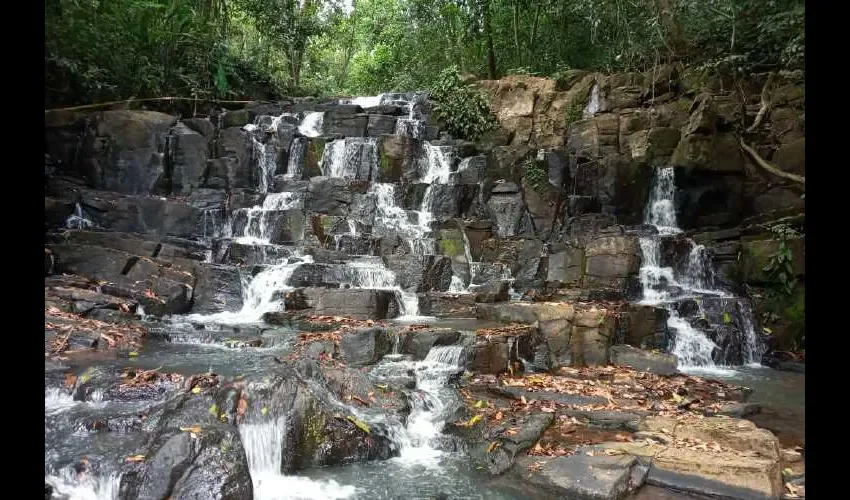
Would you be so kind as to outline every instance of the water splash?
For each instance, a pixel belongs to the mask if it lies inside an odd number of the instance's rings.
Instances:
[[[280,211],[298,208],[302,205],[304,196],[298,192],[283,192],[279,193],[267,193],[262,204],[248,209],[240,209],[234,212],[234,217],[243,215],[247,218],[244,227],[238,234],[233,235],[233,240],[238,243],[252,245],[267,245],[271,243],[274,227],[274,219]]]
[[[49,475],[45,476],[45,482],[53,487],[55,496],[72,500],[117,500],[118,498],[121,477],[120,473],[111,473],[102,477],[88,474],[78,475],[70,470],[64,469],[57,475]]]
[[[324,112],[308,112],[299,125],[298,130],[301,135],[312,138],[322,135],[324,116]]]
[[[246,423],[239,426],[239,431],[247,459],[252,480],[255,500],[313,499],[320,500],[333,500],[351,498],[357,490],[352,486],[342,485],[334,481],[317,481],[304,477],[283,475],[281,472],[282,458],[285,442],[285,417],[279,417],[262,423]]]

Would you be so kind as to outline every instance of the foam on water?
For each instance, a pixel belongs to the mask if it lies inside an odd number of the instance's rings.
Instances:
[[[121,474],[113,473],[103,477],[86,474],[79,476],[69,470],[65,469],[57,475],[47,475],[44,481],[54,487],[54,496],[58,496],[73,500],[118,500]]]

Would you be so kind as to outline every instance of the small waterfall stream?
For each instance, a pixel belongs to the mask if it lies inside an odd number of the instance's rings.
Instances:
[[[282,458],[285,447],[285,415],[264,422],[256,423],[244,423],[239,426],[240,435],[246,455],[252,480],[255,500],[277,500],[300,499],[333,500],[350,498],[356,493],[355,487],[348,485],[343,486],[334,481],[318,481],[299,476],[289,476],[281,474]]]
[[[716,297],[732,304],[741,319],[742,334],[741,347],[744,364],[758,363],[765,349],[755,333],[752,313],[746,300],[735,296],[725,290],[715,288],[713,267],[711,257],[704,246],[689,240],[691,247],[684,269],[677,273],[673,267],[663,265],[662,243],[665,238],[678,237],[682,230],[678,227],[675,209],[675,169],[670,167],[656,169],[656,174],[645,212],[644,223],[656,228],[657,234],[641,237],[639,241],[643,259],[640,275],[643,292],[641,303],[663,307],[668,311],[668,326],[674,333],[670,351],[678,358],[681,369],[712,369],[718,367],[717,358],[721,348],[687,318],[682,316],[676,305],[684,300],[693,299],[699,309],[699,313],[704,315],[700,297]],[[724,311],[724,317],[729,318],[728,313]]]

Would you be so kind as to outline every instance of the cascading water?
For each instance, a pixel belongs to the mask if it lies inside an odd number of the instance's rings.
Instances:
[[[321,161],[323,175],[330,177],[373,181],[377,171],[377,143],[375,138],[350,137],[334,140],[325,146]]]
[[[755,332],[749,306],[742,305],[747,301],[736,298],[726,291],[714,289],[714,276],[711,259],[705,247],[690,241],[691,247],[685,267],[679,277],[672,266],[664,266],[662,260],[662,240],[666,237],[676,237],[681,231],[677,223],[675,208],[675,169],[671,167],[657,169],[645,214],[644,222],[658,230],[656,235],[639,238],[643,261],[639,274],[644,294],[641,303],[661,306],[668,310],[668,327],[675,332],[671,352],[677,356],[680,367],[685,369],[716,368],[715,354],[719,349],[716,343],[695,327],[687,318],[683,318],[676,307],[677,302],[686,299],[712,296],[731,300],[735,303],[741,318],[743,332],[742,347],[744,363],[759,363],[763,348]]]
[[[583,111],[583,118],[590,118],[594,116],[599,110],[600,105],[599,96],[599,89],[598,84],[594,84],[591,90],[591,94],[587,104]]]
[[[394,439],[399,447],[400,455],[397,460],[406,465],[424,465],[428,467],[437,467],[435,459],[443,453],[434,447],[435,439],[439,437],[447,420],[460,403],[454,390],[446,386],[449,378],[462,370],[465,351],[463,346],[457,345],[431,347],[424,360],[416,362],[397,360],[390,361],[388,357],[373,369],[373,374],[379,377],[393,373],[413,371],[416,378],[416,389],[410,392],[411,411],[404,429],[398,429]]]
[[[284,192],[280,193],[267,193],[262,204],[248,209],[242,209],[235,211],[234,216],[244,215],[246,219],[244,227],[239,235],[233,235],[234,242],[251,245],[269,245],[272,234],[274,216],[281,211],[298,208],[303,201],[303,194],[295,192]]]
[[[65,220],[65,226],[69,229],[87,229],[94,226],[94,223],[86,217],[80,204],[81,203],[76,203],[74,213]]]
[[[102,477],[85,474],[80,476],[68,469],[64,469],[57,475],[47,475],[44,481],[54,487],[54,495],[71,500],[117,500],[119,496],[119,491],[121,475],[117,473],[112,473]]]
[[[299,125],[298,130],[301,135],[312,138],[322,135],[324,118],[324,112],[308,112]]]
[[[317,481],[304,477],[283,475],[281,471],[282,459],[285,443],[285,417],[279,417],[265,422],[240,424],[239,429],[240,435],[246,455],[253,484],[253,495],[255,500],[313,499],[320,500],[332,500],[349,498],[354,495],[356,490],[353,486],[343,486],[333,481]]]
[[[304,155],[306,151],[307,143],[307,139],[304,137],[295,137],[291,143],[287,165],[287,170],[284,176],[286,180],[300,180],[302,176],[304,159]]]

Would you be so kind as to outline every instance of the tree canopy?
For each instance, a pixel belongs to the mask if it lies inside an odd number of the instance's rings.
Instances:
[[[424,89],[439,85],[441,71],[455,65],[463,76],[492,79],[511,72],[550,76],[569,69],[612,71],[642,69],[670,60],[709,65],[726,62],[748,71],[804,68],[804,0],[46,0],[45,27],[46,106],[54,106],[139,97],[175,96],[209,98],[272,98],[279,95],[373,94],[386,91]]]

